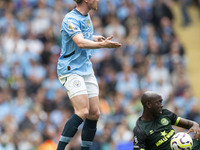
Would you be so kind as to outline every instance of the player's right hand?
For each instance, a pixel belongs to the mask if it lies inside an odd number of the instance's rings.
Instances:
[[[105,45],[106,48],[117,48],[121,47],[121,43],[112,41],[110,40],[114,37],[112,36],[109,37],[104,40],[106,41],[103,41]]]

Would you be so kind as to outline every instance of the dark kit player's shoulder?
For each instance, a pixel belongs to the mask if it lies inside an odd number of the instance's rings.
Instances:
[[[136,123],[136,125],[133,129],[133,132],[136,132],[142,134],[140,133],[144,133],[143,125],[142,124],[141,117],[139,118],[138,119]]]
[[[163,109],[162,111],[162,115],[165,115],[174,114],[174,113],[167,109]]]
[[[170,119],[171,120],[171,124],[174,124],[176,121],[178,117],[176,114],[171,111],[167,109],[163,109],[162,113],[162,117],[166,117]]]

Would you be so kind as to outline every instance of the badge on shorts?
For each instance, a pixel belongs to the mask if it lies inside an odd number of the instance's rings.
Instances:
[[[166,118],[162,118],[161,120],[161,124],[166,125],[170,124],[169,123],[169,122]]]
[[[81,82],[79,80],[75,80],[73,83],[73,86],[76,88],[81,86]]]

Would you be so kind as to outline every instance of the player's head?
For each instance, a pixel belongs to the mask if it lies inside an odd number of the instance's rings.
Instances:
[[[162,106],[163,108],[162,101],[162,97],[158,94],[152,91],[148,91],[144,93],[141,98],[141,101],[144,108],[144,111],[148,111],[150,114],[148,115],[159,116],[162,114]]]
[[[82,2],[86,3],[90,11],[92,9],[93,10],[97,10],[98,8],[98,4],[99,0],[74,0],[78,5],[84,3]]]

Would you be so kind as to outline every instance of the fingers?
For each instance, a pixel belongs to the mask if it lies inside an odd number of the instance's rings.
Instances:
[[[200,131],[196,131],[195,136],[195,137],[198,141],[200,138]]]
[[[102,36],[101,40],[102,38],[102,40],[106,40],[106,38]]]
[[[188,133],[193,132],[194,133],[192,138],[198,140],[200,139],[200,131],[195,130],[191,129],[189,130],[188,130],[187,134],[190,134]]]
[[[112,41],[111,40],[113,37],[113,35],[109,36],[107,39],[106,37],[105,43],[107,44],[105,44],[107,48],[117,48],[121,47],[121,43]]]
[[[113,42],[112,44],[111,42],[110,48],[117,48],[121,47],[121,44],[117,42]]]
[[[187,134],[189,134],[191,131],[192,130],[188,130]]]
[[[118,43],[116,44],[116,48],[118,48],[122,46],[120,45],[122,44]]]
[[[107,39],[103,36],[99,36],[99,40],[105,40]]]
[[[113,35],[111,35],[111,36],[107,38],[107,40],[111,40],[113,37]]]
[[[191,138],[194,139],[195,139],[195,135]]]
[[[94,35],[93,37],[93,41],[98,42],[102,42],[107,39],[103,36],[101,35]]]
[[[102,37],[97,40],[101,42],[105,40],[106,40],[106,38],[102,36]]]

